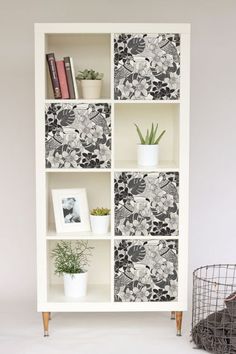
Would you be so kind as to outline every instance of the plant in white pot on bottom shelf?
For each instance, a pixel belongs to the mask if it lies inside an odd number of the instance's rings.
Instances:
[[[91,209],[90,217],[92,232],[96,234],[107,234],[109,229],[110,219],[110,209],[104,208],[96,208],[92,210]]]
[[[152,123],[151,129],[147,129],[146,135],[143,135],[137,124],[135,124],[140,141],[140,144],[137,145],[137,155],[138,165],[142,166],[146,166],[149,167],[158,165],[159,161],[159,143],[164,134],[165,134],[166,130],[164,130],[158,135],[157,133],[158,129],[158,125],[157,123],[154,129],[154,124]]]
[[[87,269],[89,265],[89,259],[92,255],[92,251],[93,247],[89,246],[88,241],[59,241],[54,249],[52,250],[51,255],[54,260],[55,270],[55,274],[59,275],[59,276],[63,275],[64,281],[64,293],[66,297],[78,298],[86,296],[87,290],[87,285],[88,273]]]
[[[91,69],[89,70],[87,69],[83,71],[79,71],[76,77],[76,79],[80,82],[82,93],[82,97],[85,99],[99,99],[101,96],[102,80],[104,75],[103,74]]]

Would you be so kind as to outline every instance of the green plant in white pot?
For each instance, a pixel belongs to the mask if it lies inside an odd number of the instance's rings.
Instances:
[[[94,70],[90,69],[86,69],[83,71],[79,71],[76,77],[76,79],[81,83],[82,97],[85,99],[97,99],[101,97],[102,80],[104,75],[105,74],[97,72]]]
[[[110,209],[101,207],[102,208],[97,208],[99,207],[96,208],[91,210],[90,215],[90,217],[92,232],[96,234],[107,234],[109,229],[110,219]]]
[[[163,130],[159,135],[157,134],[158,130],[158,123],[154,128],[154,124],[152,123],[151,129],[147,129],[146,135],[143,135],[137,124],[135,124],[140,141],[140,144],[137,145],[137,153],[138,165],[143,166],[154,166],[158,165],[159,159],[159,143],[164,134],[165,134],[166,130]]]
[[[86,296],[87,288],[87,283],[88,273],[87,269],[89,265],[89,259],[92,255],[92,251],[93,247],[89,246],[88,241],[66,241],[62,240],[57,243],[56,247],[52,250],[51,255],[54,260],[55,270],[55,274],[59,275],[59,276],[63,275],[64,281],[64,293],[66,297],[77,298],[81,297]]]

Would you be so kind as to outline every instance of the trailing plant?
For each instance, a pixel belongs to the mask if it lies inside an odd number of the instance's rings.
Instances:
[[[139,128],[137,124],[135,124],[140,140],[141,144],[146,145],[155,145],[159,144],[160,141],[164,134],[165,134],[166,130],[163,130],[161,134],[158,137],[157,133],[158,127],[158,123],[157,123],[155,128],[154,129],[154,124],[152,123],[151,129],[147,129],[146,135],[144,136]]]
[[[89,258],[91,257],[93,247],[88,246],[88,241],[66,241],[62,240],[57,243],[56,247],[52,250],[51,255],[54,260],[55,270],[55,274],[61,275],[65,273],[69,274],[84,273],[87,271],[87,266],[89,266]]]
[[[97,72],[94,70],[90,69],[86,69],[83,71],[79,71],[76,77],[77,80],[102,80],[102,79],[104,75],[105,74]]]
[[[98,216],[102,216],[109,215],[110,213],[110,209],[101,207],[102,208],[97,207],[97,208],[91,210],[91,215]]]

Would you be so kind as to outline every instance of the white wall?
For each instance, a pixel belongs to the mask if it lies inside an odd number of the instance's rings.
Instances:
[[[5,1],[1,0],[0,25],[1,63],[0,67],[1,127],[1,154],[0,213],[1,217],[0,240],[0,308],[6,310],[5,301],[26,300],[35,301],[36,285],[35,219],[34,136],[34,48],[33,22],[188,22],[192,24],[191,80],[191,148],[190,171],[190,261],[189,265],[190,279],[193,268],[205,264],[223,262],[236,262],[235,250],[236,190],[234,183],[236,172],[235,153],[236,149],[235,84],[235,65],[236,45],[235,34],[236,0],[128,0],[102,0],[98,1],[84,0],[37,0]]]

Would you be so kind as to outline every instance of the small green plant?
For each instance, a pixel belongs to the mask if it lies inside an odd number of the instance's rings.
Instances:
[[[55,270],[55,274],[60,275],[64,273],[70,274],[85,273],[87,270],[87,266],[89,266],[89,259],[92,255],[92,251],[93,247],[88,246],[88,241],[66,241],[62,240],[57,243],[56,247],[52,250],[51,255],[54,260]]]
[[[102,216],[109,215],[110,213],[110,209],[101,207],[102,208],[97,207],[97,208],[91,210],[91,215],[98,216]]]
[[[146,136],[143,135],[139,128],[137,124],[135,124],[140,140],[141,144],[146,145],[158,145],[163,135],[165,134],[166,130],[163,130],[161,134],[158,136],[157,137],[158,123],[154,129],[154,125],[152,122],[151,130],[147,129]]]
[[[94,70],[90,69],[86,69],[83,71],[79,71],[76,77],[77,80],[102,80],[104,75],[105,74],[97,72]]]

